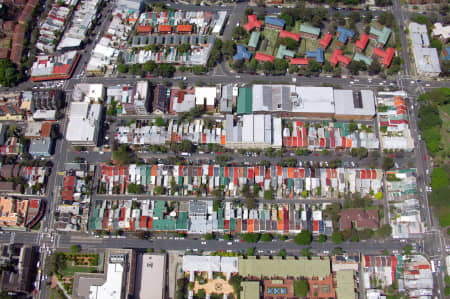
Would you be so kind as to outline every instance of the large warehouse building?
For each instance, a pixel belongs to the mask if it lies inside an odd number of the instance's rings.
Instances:
[[[293,85],[253,85],[252,92],[253,96],[252,101],[252,112],[257,114],[266,113],[275,113],[281,116],[292,116],[316,118],[335,118],[341,120],[369,120],[374,118],[375,114],[375,104],[373,92],[369,90],[354,91],[352,90],[340,90],[329,87],[301,87]]]

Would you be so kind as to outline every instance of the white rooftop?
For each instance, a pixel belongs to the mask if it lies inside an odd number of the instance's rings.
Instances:
[[[165,278],[166,268],[165,257],[164,255],[148,254],[143,254],[138,257],[136,277],[136,292],[137,298],[143,298],[162,299],[165,287]]]
[[[195,90],[196,105],[202,105],[206,104],[208,106],[214,106],[217,90],[216,92],[216,87],[196,87]]]
[[[87,102],[71,102],[70,109],[69,120],[66,133],[66,140],[72,142],[96,143],[96,141],[98,134],[98,122],[100,118],[101,110],[101,104],[91,104]]]
[[[124,270],[122,265],[117,263],[109,263],[107,273],[107,279],[103,285],[99,286],[90,286],[89,297],[91,299],[121,299],[122,282],[123,278]]]
[[[435,23],[433,28],[432,35],[435,36],[439,36],[445,40],[450,38],[450,25],[445,26],[444,27],[442,23]]]
[[[333,87],[296,87],[295,90],[297,98],[294,102],[292,112],[316,113],[334,113],[333,91]]]
[[[183,255],[183,272],[195,272],[199,271],[214,272],[220,272],[220,264],[221,256],[201,256],[187,255]]]
[[[373,92],[370,90],[361,90],[359,94],[354,94],[352,90],[341,90],[335,89],[334,93],[335,111],[336,115],[363,115],[374,116],[376,112],[375,111],[375,101]]]

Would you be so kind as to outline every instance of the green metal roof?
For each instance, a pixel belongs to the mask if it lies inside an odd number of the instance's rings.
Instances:
[[[260,32],[254,31],[253,31],[250,37],[250,39],[248,45],[249,47],[256,48],[258,44],[260,37]]]
[[[315,27],[305,24],[300,24],[300,32],[304,32],[309,34],[318,35],[316,36],[320,35],[320,28]]]
[[[280,46],[277,53],[276,58],[281,59],[285,57],[283,56],[294,57],[295,53],[294,51],[288,50],[286,46],[284,45],[280,45]]]
[[[311,259],[303,258],[286,260],[258,259],[243,259],[242,256],[239,260],[239,274],[245,277],[251,276],[258,277],[314,277],[323,278],[331,274],[330,261],[326,259],[322,259],[315,257]]]
[[[188,221],[187,212],[179,212],[178,217],[176,220],[176,229],[179,230],[187,230],[188,228]]]
[[[240,294],[240,298],[243,299],[258,299],[260,298],[260,294],[259,281],[245,281],[241,283],[241,285],[242,289]]]
[[[370,29],[369,34],[377,36],[377,41],[382,44],[385,45],[389,39],[389,38],[391,34],[391,29],[387,28],[388,27],[383,27],[383,29],[381,30],[373,26],[371,26]]]
[[[356,298],[355,287],[356,287],[355,282],[353,276],[353,271],[351,270],[344,270],[340,271],[336,271],[336,279],[337,285],[336,292],[337,298],[345,298],[352,299]]]
[[[357,61],[361,61],[365,63],[367,65],[371,65],[373,60],[373,59],[362,54],[358,52],[354,54],[353,60]]]
[[[252,89],[250,88],[239,88],[239,93],[237,101],[237,113],[240,114],[251,114],[252,112]]]
[[[176,229],[176,220],[171,218],[169,219],[153,219],[152,224],[152,230],[159,231],[172,231]]]

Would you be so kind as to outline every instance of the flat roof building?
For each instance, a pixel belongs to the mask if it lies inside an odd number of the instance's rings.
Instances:
[[[165,299],[166,272],[166,255],[150,254],[137,255],[137,265],[135,291],[135,295],[139,298]]]
[[[331,87],[307,87],[291,85],[259,85],[257,84],[252,86],[252,113],[276,113],[282,115],[291,115],[307,117],[330,118],[337,117],[348,120],[353,119],[372,119],[375,114],[375,110],[374,97],[372,92],[368,90],[362,91],[355,93],[351,90],[335,90]]]
[[[430,44],[428,33],[426,25],[422,25],[417,23],[411,22],[409,25],[409,31],[410,37],[412,44],[412,48],[415,61],[416,69],[418,75],[429,76],[434,77],[440,75],[441,69],[437,49],[433,48],[429,48]]]
[[[91,104],[87,102],[72,102],[70,105],[70,111],[68,119],[69,119],[66,132],[66,140],[75,145],[82,145],[93,146],[97,145],[100,124],[102,105],[100,104]]]
[[[335,116],[336,119],[373,119],[376,113],[375,108],[375,100],[373,92],[370,90],[363,90],[356,92],[349,90],[340,90],[336,89],[334,92]]]
[[[239,274],[244,277],[265,277],[269,278],[274,277],[292,277],[296,278],[305,277],[310,277],[325,278],[331,274],[331,268],[329,259],[322,259],[317,257],[313,257],[310,259],[304,258],[292,259],[294,258],[284,259],[271,259],[262,256],[259,260],[254,257],[249,257],[246,259],[239,257]]]

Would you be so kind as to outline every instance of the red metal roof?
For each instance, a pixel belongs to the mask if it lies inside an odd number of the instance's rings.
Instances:
[[[308,65],[309,63],[309,59],[307,58],[291,58],[290,63],[292,65]]]
[[[319,44],[325,48],[327,48],[329,45],[332,39],[332,34],[328,33],[320,40]]]
[[[337,65],[338,63],[342,63],[346,65],[348,65],[350,62],[351,60],[352,59],[343,55],[343,51],[339,49],[335,49],[330,59],[330,63],[334,65]]]
[[[248,15],[248,23],[244,25],[244,27],[248,32],[252,30],[253,28],[258,27],[256,28],[261,28],[262,24],[262,22],[258,20],[256,15]]]
[[[264,62],[269,61],[273,63],[274,60],[274,56],[269,55],[258,52],[257,52],[255,56],[255,59],[259,61],[263,61]]]
[[[171,30],[171,26],[169,25],[159,25],[158,30],[160,32],[170,32]]]
[[[137,26],[137,32],[140,33],[148,33],[152,32],[152,26],[148,25],[139,25],[141,26]]]
[[[375,48],[373,52],[373,55],[375,55],[381,58],[382,58],[382,64],[387,67],[391,64],[395,51],[393,48],[389,47],[385,50],[384,50],[380,48]]]
[[[192,32],[192,25],[178,25],[177,28],[177,32]]]
[[[362,34],[361,34],[360,38],[355,44],[355,46],[363,50],[366,48],[369,39],[369,35],[368,35],[364,33]]]
[[[300,39],[300,35],[298,34],[293,33],[288,31],[282,30],[281,29],[279,37],[282,38],[290,38],[297,41],[297,43]]]

